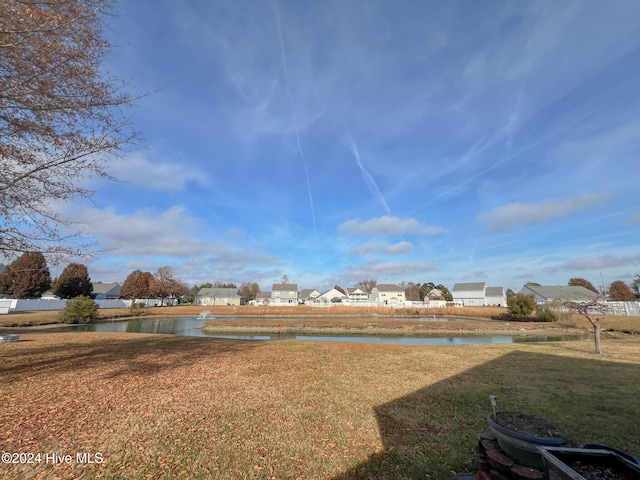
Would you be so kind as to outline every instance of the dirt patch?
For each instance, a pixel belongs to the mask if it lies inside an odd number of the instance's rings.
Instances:
[[[534,414],[524,412],[512,411],[498,411],[495,419],[497,423],[511,430],[537,437],[548,438],[568,438],[569,434],[563,425],[559,423]]]
[[[638,474],[630,471],[616,464],[605,464],[603,465],[580,461],[567,462],[567,465],[581,475],[587,480],[638,480]]]

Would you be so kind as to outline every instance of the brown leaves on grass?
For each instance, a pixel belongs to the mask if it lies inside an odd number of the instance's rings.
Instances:
[[[583,374],[571,356],[588,356],[583,352],[574,353],[556,344],[553,349],[540,346],[409,347],[311,342],[246,342],[138,334],[61,333],[57,334],[25,334],[23,343],[0,345],[0,438],[5,451],[45,451],[73,454],[80,452],[101,452],[105,460],[101,465],[72,465],[0,466],[0,477],[10,479],[30,478],[174,478],[178,479],[239,478],[389,478],[447,474],[447,464],[461,469],[461,460],[472,456],[476,424],[485,417],[485,392],[501,385],[514,397],[526,399],[536,392],[535,405],[562,404],[568,378],[575,382]],[[639,345],[627,343],[610,348],[627,358],[638,357]],[[527,368],[531,385],[514,382],[514,369]],[[624,405],[624,398],[637,396],[639,387],[628,387],[629,392],[615,391],[615,401]],[[599,390],[587,383],[582,395],[591,399]],[[619,374],[632,381],[625,363],[619,362]],[[536,375],[543,377],[548,391],[536,388]],[[547,354],[520,356],[519,348]],[[618,375],[614,367],[607,365],[608,376]],[[617,426],[616,435],[630,435]],[[502,362],[502,355],[518,354]],[[633,420],[623,411],[623,421]],[[591,375],[600,373],[599,363]]]

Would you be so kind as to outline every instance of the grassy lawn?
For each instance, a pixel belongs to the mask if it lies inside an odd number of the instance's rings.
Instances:
[[[277,478],[347,479],[358,478],[451,478],[454,472],[471,472],[476,434],[486,429],[490,393],[498,396],[501,408],[526,410],[563,422],[573,431],[573,441],[609,444],[640,457],[640,408],[640,338],[604,339],[602,357],[592,355],[593,342],[425,347],[293,341],[249,342],[141,334],[81,333],[22,333],[21,343],[0,345],[0,451],[69,454],[75,458],[71,465],[37,465],[0,465],[0,479],[98,478],[139,479]],[[102,453],[102,464],[76,465],[76,452]]]

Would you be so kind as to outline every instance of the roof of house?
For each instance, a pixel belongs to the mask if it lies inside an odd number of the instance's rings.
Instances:
[[[500,296],[504,295],[504,288],[502,287],[487,287],[485,292],[486,296]]]
[[[283,284],[281,283],[277,284],[275,282],[272,286],[272,290],[275,291],[297,291],[298,289],[298,285],[296,284]]]
[[[347,296],[346,295],[335,288],[332,288],[322,293],[321,297],[324,297],[328,295],[329,294],[336,296],[343,297]]]
[[[352,287],[354,288],[346,288],[346,291],[349,295],[357,293],[365,294],[366,296],[366,292],[363,290],[357,287]]]
[[[430,295],[425,298],[426,301],[446,301],[446,299],[442,296],[432,296]]]
[[[256,295],[256,299],[271,299],[271,292],[261,292]]]
[[[120,284],[116,282],[109,283],[94,282],[92,285],[92,294],[103,294],[120,295],[120,288],[121,288]]]
[[[453,287],[452,292],[467,291],[484,291],[486,284],[486,282],[473,282],[469,283],[456,283]]]
[[[201,288],[195,297],[203,297],[214,298],[223,297],[227,298],[232,297],[240,297],[239,293],[237,288],[218,288],[215,287],[211,288]]]
[[[376,287],[379,292],[385,291],[386,292],[404,292],[405,289],[398,285],[394,284],[379,284],[374,287],[375,289]]]
[[[573,301],[577,302],[595,300],[598,296],[598,294],[582,286],[532,286],[530,285],[523,287],[523,290],[527,289],[548,300]]]
[[[314,292],[318,292],[318,296],[320,293],[317,289],[302,289],[300,292],[300,297],[303,299],[310,298],[312,293]]]

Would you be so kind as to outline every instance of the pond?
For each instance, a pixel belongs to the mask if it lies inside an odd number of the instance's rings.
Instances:
[[[52,329],[51,332],[74,331],[118,332],[141,333],[154,333],[229,339],[254,340],[316,340],[350,342],[405,345],[455,345],[496,344],[557,341],[575,340],[581,338],[577,336],[546,336],[524,337],[505,335],[477,336],[410,336],[333,334],[329,335],[278,333],[271,334],[259,333],[252,333],[232,334],[202,331],[200,328],[204,320],[192,317],[171,317],[169,318],[149,318],[81,325],[66,326]]]

